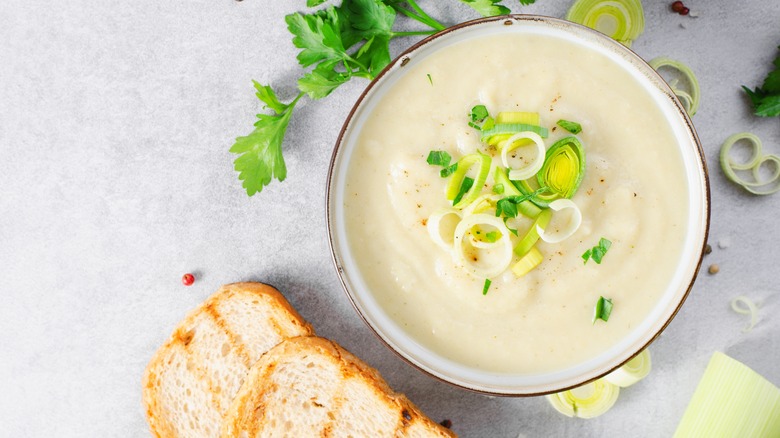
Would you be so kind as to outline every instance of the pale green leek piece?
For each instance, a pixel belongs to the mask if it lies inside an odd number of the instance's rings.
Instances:
[[[596,30],[614,39],[628,47],[644,31],[644,15],[641,0],[577,0],[568,11],[566,19],[586,26]]]
[[[780,157],[773,155],[763,155],[761,140],[754,134],[747,132],[735,134],[727,138],[721,147],[720,156],[721,167],[726,177],[733,182],[739,185],[749,192],[756,195],[768,195],[780,191]],[[745,141],[751,148],[751,158],[744,162],[737,162],[731,155],[731,149],[739,141]],[[752,181],[746,179],[739,176],[735,171],[750,171],[752,175]],[[771,173],[767,176],[761,174],[762,166]]]
[[[653,69],[658,70],[663,67],[667,67],[676,70],[688,84],[690,93],[677,86],[679,80],[675,79],[669,82],[669,86],[682,103],[686,111],[691,117],[695,115],[698,109],[700,100],[700,88],[698,80],[692,70],[686,65],[681,62],[665,57],[658,57],[648,62]]]
[[[750,437],[761,438],[780,437],[780,389],[746,366],[722,353],[716,352],[711,359],[673,438],[714,437]]]

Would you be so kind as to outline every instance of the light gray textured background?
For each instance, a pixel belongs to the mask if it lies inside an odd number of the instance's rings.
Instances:
[[[273,84],[285,98],[294,94],[295,79],[301,74],[283,16],[304,7],[304,0],[133,1],[129,2],[4,0],[0,6],[0,437],[148,436],[140,398],[140,378],[147,362],[184,314],[224,283],[253,279],[277,285],[319,334],[334,339],[378,369],[396,390],[404,392],[435,420],[452,419],[454,430],[465,437],[625,436],[660,437],[672,435],[712,352],[723,350],[780,384],[780,299],[778,281],[779,195],[760,198],[748,195],[726,181],[717,165],[719,145],[731,133],[750,129],[764,140],[766,151],[780,155],[780,120],[752,117],[739,84],[760,85],[780,45],[780,8],[775,1],[687,0],[698,19],[669,13],[669,1],[645,1],[646,30],[633,47],[646,60],[663,54],[687,62],[699,76],[703,95],[701,109],[694,119],[710,165],[713,199],[711,240],[715,248],[704,264],[719,263],[719,275],[701,274],[682,311],[652,348],[655,371],[644,381],[622,392],[616,406],[603,417],[588,421],[566,418],[553,411],[543,398],[489,398],[439,383],[410,367],[377,341],[348,303],[331,263],[326,238],[324,199],[327,166],[339,128],[366,82],[355,79],[322,102],[303,101],[294,115],[285,147],[289,178],[250,199],[239,186],[228,149],[236,136],[248,133],[261,106],[253,94],[250,78]],[[477,17],[475,13],[454,0],[420,0],[421,5],[446,24]],[[751,333],[740,332],[747,319],[729,310],[730,298],[742,293],[761,303],[759,323]],[[563,17],[571,0],[540,0],[528,8],[509,0],[513,11]],[[191,270],[199,278],[191,288],[180,285],[181,275]],[[394,54],[417,40],[408,38],[394,43]],[[397,27],[413,30],[415,24],[403,19]]]

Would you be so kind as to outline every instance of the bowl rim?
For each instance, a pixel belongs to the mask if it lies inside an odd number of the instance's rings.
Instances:
[[[709,236],[711,217],[711,194],[709,173],[705,155],[701,142],[690,117],[681,102],[660,74],[632,49],[593,29],[567,20],[548,16],[531,14],[510,14],[501,16],[483,17],[456,24],[429,36],[414,44],[400,53],[366,86],[350,110],[338,134],[329,165],[326,183],[325,210],[330,254],[342,288],[354,309],[373,334],[388,348],[399,357],[414,368],[435,379],[458,388],[485,395],[504,397],[530,397],[546,395],[569,390],[597,380],[623,366],[643,351],[658,338],[676,316],[689,295],[701,269]],[[683,117],[685,132],[692,137],[695,146],[696,166],[701,172],[703,189],[702,203],[704,215],[702,244],[698,251],[698,257],[689,282],[677,304],[666,320],[638,350],[616,365],[597,372],[595,376],[570,385],[549,390],[530,392],[511,391],[500,392],[466,386],[433,373],[411,360],[384,338],[359,307],[344,277],[344,271],[336,251],[332,207],[336,164],[346,134],[356,114],[366,98],[388,73],[397,67],[403,67],[411,60],[410,55],[432,42],[450,33],[474,26],[485,25],[499,21],[508,26],[520,22],[533,22],[572,27],[579,32],[590,33],[592,37],[603,40],[605,44],[620,48],[626,56],[643,65],[652,77],[654,75],[659,89],[674,105],[676,112]],[[685,282],[681,282],[680,289]]]

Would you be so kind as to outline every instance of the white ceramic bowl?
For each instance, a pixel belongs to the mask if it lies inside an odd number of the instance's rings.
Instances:
[[[329,173],[327,200],[327,215],[330,243],[334,262],[347,295],[360,315],[381,340],[411,364],[434,377],[464,388],[489,394],[525,396],[546,394],[577,386],[602,376],[619,367],[650,344],[670,322],[687,296],[700,266],[708,232],[710,207],[709,188],[705,162],[700,144],[692,124],[684,109],[662,78],[636,54],[608,37],[585,27],[562,20],[538,16],[516,15],[475,20],[448,29],[417,44],[398,57],[370,84],[358,100],[347,119],[336,144]],[[689,214],[688,231],[680,264],[662,297],[646,319],[624,339],[594,358],[566,369],[530,375],[499,374],[468,367],[443,357],[420,344],[399,327],[379,304],[366,284],[350,250],[345,224],[344,205],[346,173],[362,126],[377,101],[381,99],[394,82],[420,60],[443,48],[473,38],[505,33],[528,33],[556,36],[570,40],[604,54],[631,73],[653,97],[665,115],[680,146],[689,187]]]

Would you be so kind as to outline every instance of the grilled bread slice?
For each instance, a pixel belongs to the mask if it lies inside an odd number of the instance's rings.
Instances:
[[[455,434],[424,416],[405,396],[393,392],[376,370],[333,342],[320,337],[301,337],[287,340],[267,352],[252,368],[226,415],[222,427],[222,437],[248,438],[268,437],[449,437]]]
[[[223,417],[253,364],[267,351],[287,338],[314,335],[313,330],[275,288],[261,283],[237,283],[224,286],[193,311],[177,326],[169,340],[158,350],[147,367],[143,380],[143,400],[152,434],[158,437],[218,437]]]

